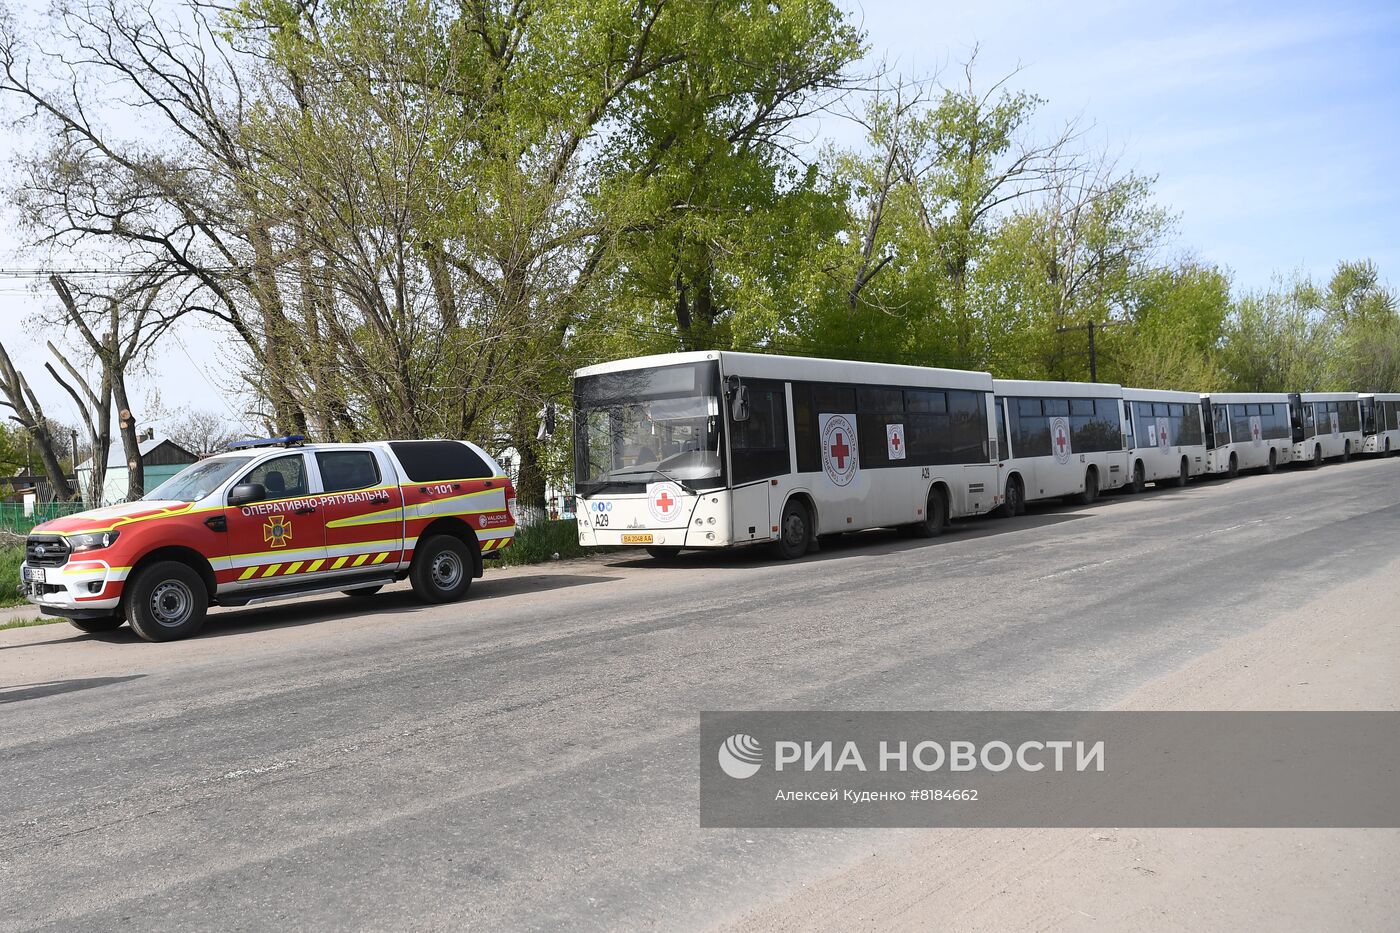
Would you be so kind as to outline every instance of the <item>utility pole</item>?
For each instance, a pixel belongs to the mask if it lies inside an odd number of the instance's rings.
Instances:
[[[1090,377],[1090,382],[1097,382],[1097,356],[1095,334],[1097,330],[1112,326],[1117,326],[1119,322],[1110,322],[1100,323],[1090,320],[1086,324],[1057,328],[1057,333],[1064,333],[1087,330]]]

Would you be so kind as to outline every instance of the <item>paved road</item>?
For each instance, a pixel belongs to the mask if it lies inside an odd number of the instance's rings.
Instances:
[[[59,626],[0,633],[0,929],[131,927],[149,929],[386,926],[559,929],[700,925],[729,917],[898,836],[887,832],[703,831],[697,828],[696,712],[724,708],[1082,708],[1109,706],[1141,684],[1271,620],[1277,607],[1296,605],[1381,568],[1400,547],[1400,460],[1357,462],[1112,499],[1092,508],[1041,508],[1022,520],[976,520],[928,543],[881,533],[859,536],[798,563],[776,565],[749,555],[701,556],[667,569],[633,557],[491,573],[460,606],[426,609],[399,591],[365,604],[329,598],[280,607],[219,612],[203,638],[158,647],[123,632],[92,638]]]

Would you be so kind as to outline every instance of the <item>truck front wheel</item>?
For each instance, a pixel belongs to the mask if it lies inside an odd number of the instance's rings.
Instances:
[[[124,601],[126,620],[139,637],[152,643],[188,638],[200,631],[205,621],[208,604],[208,593],[201,575],[186,564],[176,561],[160,561],[142,569],[126,589]]]
[[[458,538],[448,535],[437,535],[419,543],[410,572],[411,585],[419,598],[428,603],[444,603],[456,601],[465,596],[471,583],[473,562],[466,545]]]

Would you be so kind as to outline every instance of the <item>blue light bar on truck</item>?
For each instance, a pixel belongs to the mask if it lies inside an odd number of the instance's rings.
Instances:
[[[251,447],[274,446],[280,445],[289,447],[299,444],[305,440],[304,435],[287,435],[277,437],[257,439],[250,439],[233,442],[227,445],[229,449],[238,449]]]

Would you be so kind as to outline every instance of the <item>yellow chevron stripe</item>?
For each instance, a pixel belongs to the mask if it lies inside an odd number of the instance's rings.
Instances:
[[[371,564],[378,564],[384,561],[388,556],[388,552],[382,552],[375,556]]]
[[[269,577],[275,575],[282,566],[280,563],[268,566],[265,571],[261,575],[261,577]]]
[[[246,569],[240,577],[240,581],[249,579],[251,577],[256,573],[259,568],[255,566]]]
[[[318,559],[313,561],[307,569],[307,572],[315,572],[325,563],[324,559]]]
[[[350,559],[347,557],[339,557],[332,565],[330,569],[337,570],[344,566],[344,564]]]
[[[370,554],[360,554],[351,565],[353,567],[358,567],[365,563],[365,561],[369,559]]]
[[[297,573],[299,569],[303,566],[304,561],[296,561],[289,566],[286,572],[288,575]]]

